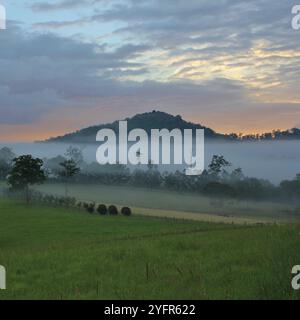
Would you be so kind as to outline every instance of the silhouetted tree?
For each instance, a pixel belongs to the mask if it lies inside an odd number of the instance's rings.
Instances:
[[[224,157],[225,156],[214,155],[210,164],[209,165],[209,171],[208,169],[209,174],[215,178],[219,178],[221,173],[225,171],[225,167],[231,166],[231,163],[227,161]]]
[[[30,201],[30,195],[29,186],[36,184],[40,184],[44,182],[46,178],[43,168],[43,160],[36,158],[34,158],[30,155],[24,155],[17,158],[13,159],[12,169],[8,177],[8,183],[12,189],[17,190],[25,190],[26,200],[28,204]]]
[[[53,158],[47,159],[44,160],[44,167],[46,172],[49,177],[58,177],[61,170],[61,166],[60,164],[67,160],[67,159],[60,155]]]
[[[239,181],[243,179],[244,179],[244,175],[242,169],[240,168],[236,168],[238,169],[233,170],[231,174],[230,175],[230,179],[234,180],[234,181],[238,180]]]
[[[291,181],[287,180],[282,181],[280,185],[281,191],[285,196],[291,197],[297,199],[299,199],[300,195],[300,174],[297,174],[295,178],[292,180]]]
[[[73,160],[79,168],[82,164],[83,164],[84,160],[82,152],[79,148],[71,146],[70,145],[66,151],[65,156],[66,156],[68,160]]]
[[[0,149],[0,179],[3,179],[7,177],[11,168],[13,159],[15,158],[15,155],[10,148],[6,147],[2,147],[4,148]]]
[[[77,165],[74,160],[70,159],[72,160],[65,160],[64,162],[60,163],[60,165],[62,168],[63,169],[59,171],[59,175],[65,180],[65,195],[67,198],[68,194],[68,183],[70,179],[80,172],[80,168]]]

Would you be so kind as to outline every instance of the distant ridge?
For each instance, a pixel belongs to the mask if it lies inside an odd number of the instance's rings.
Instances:
[[[177,128],[183,131],[185,129],[205,129],[205,138],[213,140],[238,141],[259,141],[263,140],[267,141],[282,140],[300,140],[300,129],[296,128],[291,128],[293,129],[283,131],[279,130],[262,134],[240,135],[234,133],[230,134],[223,134],[215,132],[213,129],[206,127],[202,125],[186,121],[179,115],[175,116],[164,112],[153,110],[155,111],[138,114],[132,117],[123,119],[127,121],[129,131],[136,128],[144,129],[149,135],[152,129],[162,129],[164,128],[170,130]],[[99,130],[104,128],[113,129],[118,134],[119,125],[119,121],[113,121],[115,122],[93,126],[92,126],[61,136],[49,138],[43,142],[84,143],[96,143],[96,135]]]
[[[294,140],[300,140],[300,129],[298,128],[291,128],[293,129],[283,130],[274,130],[271,132],[269,132],[261,134],[246,135],[242,136],[240,140],[245,141],[259,140],[268,141]]]

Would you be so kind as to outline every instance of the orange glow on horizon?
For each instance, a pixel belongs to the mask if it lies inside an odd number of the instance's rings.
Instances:
[[[68,133],[77,130],[78,128],[69,130],[63,129],[54,129],[46,128],[43,126],[17,125],[13,126],[0,126],[0,142],[27,142],[40,141],[48,139],[51,137],[55,137],[67,134]],[[282,130],[286,130],[287,128],[274,127],[270,128],[262,129],[255,128],[255,129],[249,127],[249,129],[245,126],[243,127],[244,131],[237,127],[217,126],[211,126],[207,125],[202,122],[198,122],[201,124],[211,128],[218,133],[229,134],[234,133],[243,135],[259,135],[264,133],[271,132],[278,129]]]
[[[48,138],[66,134],[67,132],[52,130],[42,131],[38,131],[29,127],[25,125],[20,125],[18,126],[11,126],[4,128],[0,127],[0,141],[5,142],[30,142],[44,140],[48,139]]]

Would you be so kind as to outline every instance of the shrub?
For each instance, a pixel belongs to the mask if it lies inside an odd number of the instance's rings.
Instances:
[[[87,210],[89,206],[89,204],[85,202],[83,204],[83,208]]]
[[[91,204],[87,204],[86,209],[89,213],[92,213],[90,214],[94,213],[95,209],[95,203],[89,203]]]
[[[106,215],[108,210],[107,209],[106,205],[102,204],[100,204],[97,209],[97,212],[101,215]]]
[[[125,216],[131,216],[132,212],[130,208],[128,207],[124,207],[121,209],[121,213]]]
[[[118,210],[116,206],[112,205],[110,207],[109,205],[108,211],[110,215],[118,215]]]
[[[235,189],[229,185],[224,183],[216,182],[209,182],[203,189],[203,193],[210,196],[227,197],[234,197],[236,194]]]

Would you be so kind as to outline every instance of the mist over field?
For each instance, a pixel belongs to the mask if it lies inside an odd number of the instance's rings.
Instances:
[[[206,168],[214,154],[224,155],[226,159],[232,163],[232,168],[241,167],[247,176],[267,179],[276,184],[285,179],[293,179],[297,173],[300,173],[300,141],[242,142],[243,143],[236,142],[232,143],[224,142],[216,142],[206,141],[205,146],[205,162]],[[29,154],[42,158],[50,158],[59,155],[63,155],[71,144],[57,143],[10,143],[0,142],[0,148],[7,146],[11,148],[16,155]],[[88,163],[96,161],[96,150],[99,145],[95,144],[79,144],[81,145],[72,144],[72,146],[76,146],[80,148],[84,156],[84,160]],[[177,166],[158,166],[161,171],[173,171],[176,169],[184,169]]]

